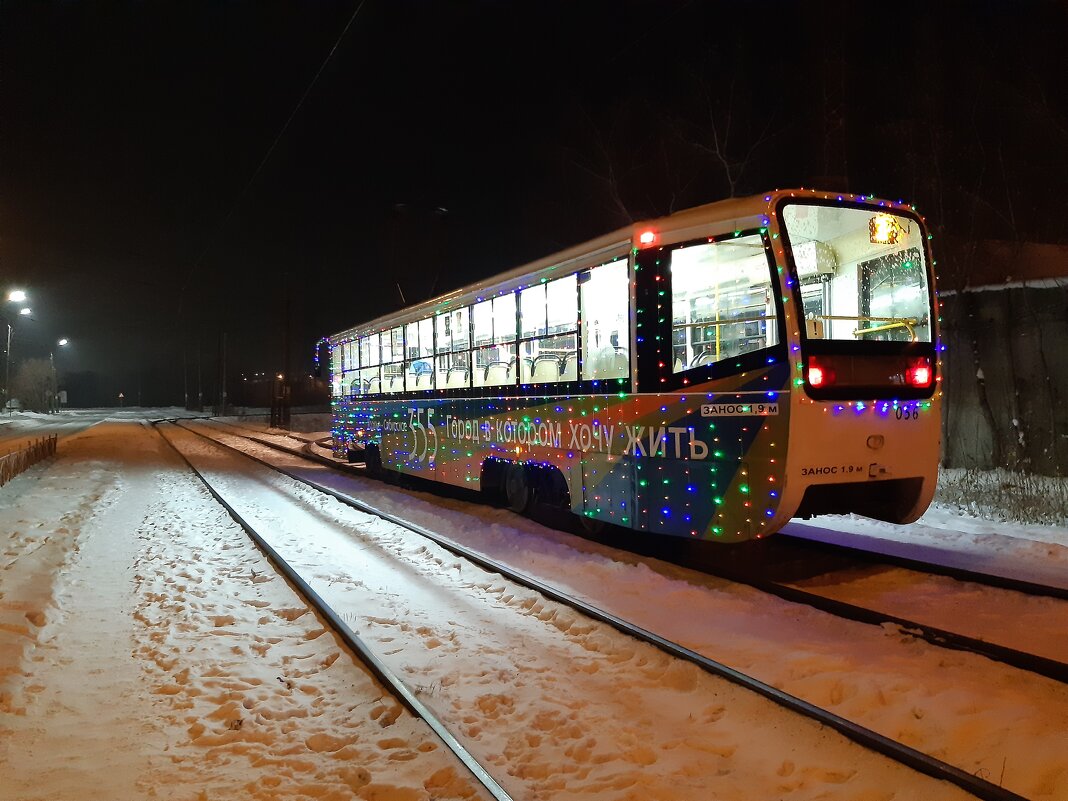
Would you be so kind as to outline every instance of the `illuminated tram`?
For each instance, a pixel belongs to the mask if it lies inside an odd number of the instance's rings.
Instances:
[[[536,501],[568,508],[596,526],[599,520],[647,532],[733,542],[766,536],[796,516],[851,512],[897,523],[913,522],[925,511],[934,493],[940,445],[940,371],[933,266],[923,221],[909,205],[871,197],[806,190],[782,190],[743,199],[725,200],[644,222],[329,337],[335,455],[364,452],[369,474],[393,471],[493,493],[520,512]]]

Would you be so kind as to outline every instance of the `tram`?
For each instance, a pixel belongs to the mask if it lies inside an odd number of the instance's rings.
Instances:
[[[796,516],[849,512],[897,523],[914,522],[928,506],[934,493],[940,449],[941,372],[933,263],[923,220],[908,204],[865,196],[794,188],[716,202],[634,225],[329,337],[335,456],[363,453],[369,474],[392,471],[492,493],[520,512],[537,502],[565,507],[595,526],[601,521],[653,533],[737,543],[771,534]]]

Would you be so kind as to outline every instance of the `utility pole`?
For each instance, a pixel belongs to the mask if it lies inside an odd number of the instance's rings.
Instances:
[[[216,415],[223,416],[226,414],[226,408],[228,399],[227,394],[226,383],[227,337],[226,332],[221,332],[220,336],[218,370],[218,386],[216,394]]]
[[[13,328],[9,321],[7,324],[7,333],[5,357],[5,374],[4,401],[5,409],[10,396],[10,362],[11,344]]]
[[[272,394],[271,413],[270,423],[272,427],[288,428],[290,421],[291,385],[290,378],[290,319],[291,305],[290,274],[288,268],[283,271],[282,279],[283,283],[283,324],[282,328],[283,368],[282,372],[277,375],[277,381],[272,383],[274,390]]]

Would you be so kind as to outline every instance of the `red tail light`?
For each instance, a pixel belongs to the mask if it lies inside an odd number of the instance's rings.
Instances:
[[[869,352],[854,354],[811,354],[806,358],[804,372],[804,384],[811,397],[818,399],[911,398],[930,396],[935,384],[935,357],[929,356],[879,354]]]
[[[933,371],[931,367],[930,360],[926,357],[921,357],[911,361],[906,372],[906,382],[909,386],[919,388],[929,387],[933,379]]]
[[[807,379],[810,386],[814,388],[823,388],[829,386],[835,382],[835,373],[825,365],[821,364],[814,358],[810,358],[807,371]]]

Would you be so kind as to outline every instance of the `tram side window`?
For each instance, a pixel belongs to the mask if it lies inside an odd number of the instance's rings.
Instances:
[[[349,369],[346,375],[346,380],[350,388],[349,393],[353,395],[363,394],[364,390],[360,369],[361,359],[359,339],[355,339],[347,343],[349,365]]]
[[[417,322],[408,324],[406,328],[406,348],[404,369],[405,375],[405,387],[407,391],[412,391],[432,389],[434,385],[434,376],[433,363],[434,353],[433,318],[427,318]]]
[[[404,350],[403,327],[398,326],[381,334],[381,350],[382,358],[381,381],[381,392],[398,392],[403,390],[403,360]]]
[[[761,236],[755,234],[677,248],[671,252],[672,324],[673,372],[677,373],[700,366],[712,364],[775,344],[777,324],[770,267]]]
[[[512,385],[516,383],[516,297],[513,292],[478,303],[472,307],[473,335],[475,349],[472,353],[472,383],[474,387]]]
[[[629,282],[626,260],[621,260],[608,264],[602,265],[578,276],[582,317],[582,379],[587,380],[626,378],[629,374]]]
[[[519,359],[521,383],[554,383],[578,380],[578,359],[577,344],[578,312],[577,275],[571,275],[546,283],[527,288],[520,293],[521,334]]]
[[[435,359],[436,385],[439,389],[461,388],[470,386],[471,358],[471,345],[469,325],[470,306],[446,312],[435,317],[436,349],[437,355]]]
[[[360,362],[362,366],[360,372],[363,390],[363,394],[379,394],[381,390],[381,374],[379,365],[381,356],[380,349],[380,335],[376,333],[360,339]]]

